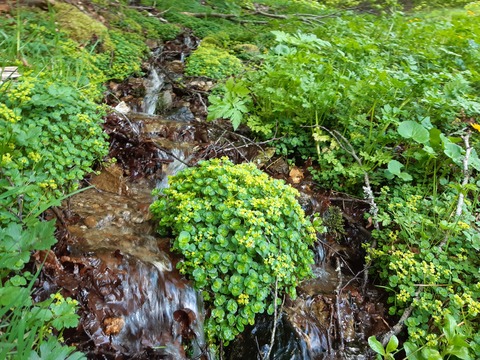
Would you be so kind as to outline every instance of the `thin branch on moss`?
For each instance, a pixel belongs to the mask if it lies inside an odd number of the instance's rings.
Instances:
[[[241,23],[265,24],[269,24],[268,23],[267,21],[240,19],[238,15],[233,14],[213,13],[199,13],[181,12],[181,14],[198,18],[219,18],[228,20]]]

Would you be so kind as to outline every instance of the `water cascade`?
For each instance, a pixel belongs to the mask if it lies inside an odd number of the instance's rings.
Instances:
[[[157,70],[154,67],[150,72],[145,88],[146,88],[146,92],[145,96],[143,100],[142,108],[142,112],[151,115],[155,114],[157,108],[157,104],[159,100],[159,95],[164,85],[164,74],[158,74]]]

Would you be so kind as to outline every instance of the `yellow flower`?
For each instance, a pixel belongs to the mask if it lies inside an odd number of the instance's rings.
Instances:
[[[480,124],[474,123],[472,123],[471,126],[475,129],[480,132]]]
[[[2,159],[1,163],[2,165],[6,165],[12,161],[11,154],[9,153],[7,153],[2,155]]]
[[[239,295],[237,302],[240,304],[241,304],[245,305],[249,303],[249,295],[247,294],[243,294],[243,293]]]

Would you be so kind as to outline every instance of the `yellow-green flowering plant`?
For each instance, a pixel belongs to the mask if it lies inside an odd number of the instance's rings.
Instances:
[[[0,193],[7,192],[7,196],[0,199],[0,207],[9,210],[0,212],[0,224],[20,220],[38,207],[40,203],[49,201],[75,189],[76,182],[92,171],[94,162],[102,159],[109,152],[106,137],[101,127],[102,113],[96,104],[84,98],[79,90],[69,86],[56,83],[41,75],[35,77],[24,74],[18,81],[7,81],[0,86]],[[9,190],[26,185],[29,185],[18,201],[13,201],[14,194],[8,195]]]
[[[177,266],[182,274],[188,274],[194,281],[196,287],[203,291],[204,298],[212,305],[210,317],[205,324],[210,341],[221,340],[227,343],[244,330],[245,325],[254,323],[255,315],[266,311],[270,314],[274,313],[273,289],[282,290],[293,297],[297,296],[295,288],[299,281],[312,275],[310,266],[313,262],[313,254],[309,247],[316,239],[315,231],[311,223],[306,217],[296,198],[299,192],[281,181],[269,177],[250,163],[235,165],[226,158],[201,162],[197,167],[188,168],[169,179],[170,188],[154,191],[160,197],[151,206],[151,211],[158,222],[160,235],[174,235],[173,249],[183,254],[184,258]]]

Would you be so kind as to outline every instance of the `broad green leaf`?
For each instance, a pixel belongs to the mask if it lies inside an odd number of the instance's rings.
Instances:
[[[419,350],[417,346],[412,343],[406,342],[403,345],[403,347],[407,356],[407,359],[412,360],[420,360],[419,354]]]
[[[480,160],[477,153],[475,148],[472,148],[469,160],[468,165],[472,167],[478,171],[480,171]]]
[[[237,311],[238,305],[236,300],[230,299],[228,302],[226,307],[229,312],[231,313],[235,313]]]
[[[394,175],[398,175],[401,173],[401,169],[405,166],[396,160],[391,160],[388,164],[388,170]]]
[[[186,231],[182,231],[179,235],[178,237],[178,241],[179,247],[181,250],[186,250],[189,245],[191,237],[190,233]]]
[[[391,353],[397,349],[398,347],[399,342],[397,337],[394,335],[393,334],[391,338],[390,338],[385,350],[387,354],[388,353]]]
[[[452,315],[448,314],[445,316],[445,320],[446,318],[445,324],[442,329],[448,342],[451,343],[456,333],[456,329],[457,323],[455,319]]]
[[[429,130],[429,134],[430,138],[429,140],[430,146],[432,146],[434,148],[439,148],[442,144],[442,142],[440,136],[442,133],[439,129],[435,128],[433,128]]]
[[[375,336],[370,336],[368,339],[368,343],[371,349],[375,351],[377,353],[384,356],[386,353],[384,348],[382,344],[377,340]]]
[[[421,354],[425,359],[432,360],[444,360],[443,356],[438,352],[438,350],[430,348],[424,348],[423,350],[422,348]]]
[[[459,166],[463,166],[462,162],[464,157],[464,149],[458,145],[455,144],[450,142],[446,142],[448,143],[444,143],[444,152],[449,158],[453,160],[453,162],[457,164]]]
[[[405,172],[401,172],[398,176],[400,178],[405,181],[412,181],[413,179],[413,177],[409,174]]]
[[[465,360],[473,360],[469,353],[469,344],[464,341],[462,342],[465,344],[454,346],[452,345],[447,347],[446,351],[444,351],[444,354],[452,355],[460,359]]]
[[[419,143],[425,144],[429,141],[430,135],[428,130],[420,124],[414,121],[405,121],[399,124],[398,132],[401,136],[405,138],[410,139],[410,138]]]

